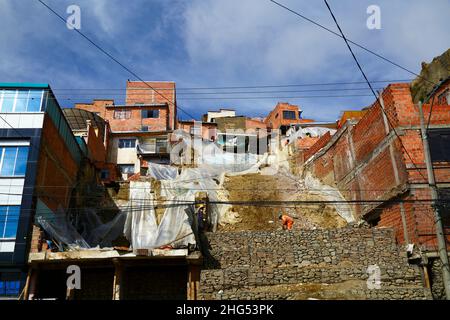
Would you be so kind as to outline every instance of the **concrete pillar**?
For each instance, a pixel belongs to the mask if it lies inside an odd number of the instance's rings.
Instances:
[[[27,279],[24,291],[24,300],[33,300],[37,294],[38,280],[39,274],[39,270],[38,268],[34,266],[30,266],[28,273]]]
[[[200,265],[194,265],[190,264],[192,265],[188,265],[188,271],[187,292],[187,300],[197,300],[200,280]]]
[[[113,284],[113,287],[112,300],[120,300],[123,298],[122,295],[122,284],[124,267],[118,259],[114,259],[113,261],[115,269]]]

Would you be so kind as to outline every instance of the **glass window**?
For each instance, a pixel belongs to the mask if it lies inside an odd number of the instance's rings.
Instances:
[[[3,96],[3,101],[2,105],[1,112],[11,112],[13,111],[16,93],[16,90],[5,90]]]
[[[108,179],[109,177],[109,170],[107,169],[102,169],[101,174],[101,179]]]
[[[15,238],[16,236],[18,223],[20,212],[20,206],[0,206],[0,238]]]
[[[17,148],[5,147],[7,148],[3,148],[3,152],[1,168],[0,175],[3,176],[13,176],[14,169],[16,156],[17,152]]]
[[[0,296],[18,296],[20,292],[20,274],[14,273],[1,273],[0,276]]]
[[[17,155],[16,160],[14,172],[14,176],[23,175],[25,175],[28,157],[28,147],[18,147]]]
[[[41,111],[41,107],[42,91],[38,90],[30,90],[29,95],[28,105],[27,110],[29,112],[39,112]]]
[[[131,111],[127,110],[115,110],[114,113],[114,118],[117,119],[127,119],[131,118]]]
[[[428,132],[431,157],[433,162],[446,162],[450,161],[450,129],[433,129]]]
[[[24,112],[27,110],[27,106],[28,98],[29,91],[18,91],[16,99],[16,102],[14,112]]]
[[[119,139],[119,148],[135,148],[136,146],[136,139]]]
[[[26,172],[26,168],[28,157],[28,147],[0,147],[0,176],[24,176]]]
[[[283,119],[296,119],[296,115],[295,111],[284,110],[283,113]]]

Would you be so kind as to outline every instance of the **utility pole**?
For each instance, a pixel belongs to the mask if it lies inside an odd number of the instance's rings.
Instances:
[[[443,281],[447,300],[450,300],[450,275],[448,254],[446,246],[446,241],[438,204],[437,206],[438,195],[431,158],[428,139],[426,130],[422,104],[419,100],[419,112],[420,118],[421,134],[423,145],[425,162],[427,170],[428,179],[428,183],[431,189],[431,194],[433,202],[433,208],[435,220],[435,227],[438,244],[438,249],[440,258],[442,265]]]

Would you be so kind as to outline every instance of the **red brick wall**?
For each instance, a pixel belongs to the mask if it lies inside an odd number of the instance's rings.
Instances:
[[[202,138],[208,140],[215,141],[217,138],[217,124],[213,123],[207,123],[203,122],[202,125]],[[181,121],[179,122],[178,123],[178,129],[180,129],[190,134],[191,134],[191,129],[194,125],[194,121]]]
[[[420,129],[419,112],[417,106],[413,104],[408,84],[391,84],[382,93],[386,113],[390,123],[394,125],[408,154],[403,149],[399,139],[391,132],[393,140],[383,148],[382,143],[387,137],[385,124],[382,111],[378,103],[374,103],[357,124],[349,128],[341,128],[337,134],[341,134],[338,140],[321,156],[308,165],[310,170],[326,184],[338,186],[346,199],[350,200],[385,200],[398,198],[417,201],[413,203],[403,203],[408,234],[410,241],[418,243],[430,249],[435,245],[433,216],[433,212],[430,203],[422,200],[430,199],[430,188],[418,189],[410,189],[409,193],[402,195],[400,191],[412,183],[427,183]],[[395,227],[398,242],[404,242],[403,227],[399,203],[380,206],[372,203],[362,203],[354,206],[357,215],[368,213],[372,216],[380,215],[379,226]],[[430,124],[450,125],[450,108],[446,106],[434,106]],[[435,173],[437,182],[448,182],[450,178],[450,171],[448,163],[435,164]],[[307,151],[313,154],[327,143],[320,140]],[[425,119],[428,119],[430,106],[424,106]],[[395,177],[394,166],[398,171],[398,182]],[[420,173],[416,170],[415,165],[419,168]]]
[[[89,126],[88,130],[88,134],[86,143],[91,157],[94,162],[105,162],[106,160],[107,155],[106,150],[103,139],[98,134],[96,130],[96,129],[91,126]]]
[[[41,150],[38,163],[36,188],[41,200],[52,210],[56,210],[60,204],[64,208],[68,208],[69,202],[70,194],[75,184],[79,167],[72,157],[63,140],[60,136],[57,129],[48,115],[45,115],[42,135]]]
[[[131,106],[126,108],[114,107],[106,107],[114,104],[114,100],[95,100],[90,104],[75,104],[75,108],[81,109],[98,113],[101,117],[109,122],[112,131],[140,131],[143,126],[149,126],[149,131],[163,131],[176,129],[176,95],[174,82],[147,82],[148,85],[142,82],[127,82],[126,104]],[[129,110],[131,114],[129,119],[114,119],[114,110]],[[141,110],[159,110],[159,118],[142,118],[141,114]],[[134,107],[135,104],[162,104],[167,106],[160,106],[142,107],[138,106]],[[155,89],[153,91],[149,86]]]
[[[174,130],[176,125],[175,120],[177,115],[176,104],[176,91],[174,82],[127,82],[127,89],[126,104],[145,103],[168,103],[168,130]],[[148,85],[149,85],[156,90],[152,90]],[[159,118],[163,118],[161,114]]]
[[[305,119],[300,119],[298,114],[299,108],[297,105],[292,105],[288,103],[278,103],[276,106],[269,114],[265,119],[266,126],[270,128],[277,129],[281,127],[279,126],[294,124],[309,122],[313,122],[313,120]],[[296,119],[283,119],[283,110],[291,111],[295,111]]]
[[[298,139],[298,141],[306,140],[305,141],[305,142],[310,141],[316,141],[316,143],[310,146],[306,152],[305,150],[305,157],[304,155],[305,160],[306,160],[317,152],[326,145],[331,138],[331,136],[330,132],[328,132],[319,138],[308,138]]]

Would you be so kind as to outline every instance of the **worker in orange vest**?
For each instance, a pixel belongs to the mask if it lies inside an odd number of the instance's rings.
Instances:
[[[281,220],[283,229],[286,230],[291,230],[293,226],[294,222],[293,218],[288,215],[279,213],[279,220]]]

